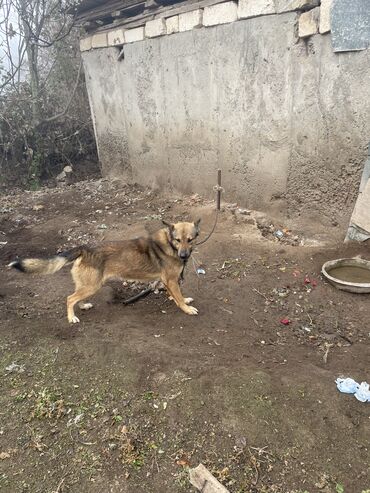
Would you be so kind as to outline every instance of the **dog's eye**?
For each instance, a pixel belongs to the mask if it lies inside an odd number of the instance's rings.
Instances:
[[[188,241],[190,244],[193,240],[193,238],[188,238]]]

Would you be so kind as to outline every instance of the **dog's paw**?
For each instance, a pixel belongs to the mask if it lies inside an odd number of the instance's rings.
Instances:
[[[188,314],[189,315],[198,315],[198,309],[192,306],[186,306],[186,309],[184,309],[184,312]]]
[[[81,303],[79,306],[81,310],[88,310],[92,308],[93,308],[94,305],[93,304],[88,302],[89,303]]]
[[[79,318],[77,316],[73,316],[70,320],[69,318],[69,323],[75,324],[80,322]]]
[[[188,305],[194,301],[194,299],[190,297],[186,298],[184,298],[184,302]]]

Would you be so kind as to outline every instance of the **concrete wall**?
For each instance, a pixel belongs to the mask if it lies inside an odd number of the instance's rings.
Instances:
[[[128,180],[156,187],[171,187],[181,191],[211,194],[218,166],[222,169],[227,199],[251,207],[268,209],[277,201],[286,201],[290,210],[306,212],[325,209],[326,214],[349,214],[356,195],[361,166],[370,136],[370,74],[369,51],[333,54],[329,33],[299,40],[296,36],[297,12],[265,16],[148,39],[123,46],[124,59],[116,60],[121,47],[102,48],[83,52],[87,83],[97,137],[99,156],[106,175],[124,175]]]

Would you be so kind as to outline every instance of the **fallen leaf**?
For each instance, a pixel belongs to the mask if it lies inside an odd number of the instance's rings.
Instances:
[[[178,465],[184,467],[189,466],[189,462],[188,461],[184,459],[179,459],[181,460],[177,460],[176,463]]]

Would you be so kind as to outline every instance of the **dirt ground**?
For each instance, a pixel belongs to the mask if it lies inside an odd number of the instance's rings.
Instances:
[[[0,341],[0,490],[5,492],[60,493],[177,493],[194,491],[189,482],[188,469],[202,463],[233,493],[260,492],[332,492],[359,493],[370,488],[369,472],[370,406],[337,391],[334,380],[341,375],[369,381],[370,296],[338,292],[320,277],[321,264],[326,260],[359,254],[369,257],[368,246],[343,246],[341,227],[316,224],[280,224],[255,211],[238,210],[234,204],[224,207],[214,236],[194,253],[194,262],[189,262],[183,289],[185,295],[194,297],[199,317],[186,316],[162,293],[152,295],[128,307],[119,302],[132,295],[137,287],[115,282],[105,288],[94,298],[94,309],[80,314],[81,324],[70,326],[66,321],[65,298],[73,290],[68,268],[50,277],[27,276],[5,268],[14,256],[49,255],[76,245],[140,235],[159,227],[161,218],[172,220],[202,217],[203,235],[213,227],[215,204],[198,197],[165,196],[115,181],[93,180],[36,192],[15,192],[0,197],[0,300],[1,318]],[[274,237],[275,230],[290,227],[281,240]],[[205,275],[195,273],[198,264],[205,268]]]

